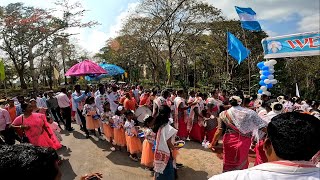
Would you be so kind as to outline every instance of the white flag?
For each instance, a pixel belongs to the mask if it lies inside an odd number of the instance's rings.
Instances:
[[[296,82],[296,97],[300,97],[299,88],[298,89],[298,84]]]

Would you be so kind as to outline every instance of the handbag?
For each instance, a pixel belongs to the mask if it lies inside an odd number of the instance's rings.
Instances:
[[[22,132],[23,134],[21,138],[21,143],[30,143],[29,139],[28,138],[25,133],[25,131],[23,128]],[[22,116],[22,126],[23,124],[23,120],[24,122],[23,114]]]

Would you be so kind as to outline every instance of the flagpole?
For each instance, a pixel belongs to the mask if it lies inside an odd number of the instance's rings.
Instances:
[[[227,76],[229,80],[229,60],[228,55],[229,57],[228,48],[228,34],[227,35],[226,33],[227,45],[226,51],[227,55],[226,59],[227,61],[227,70],[226,68],[227,72]],[[228,29],[227,28],[227,33],[228,33]]]
[[[247,50],[248,54],[247,53],[248,58],[248,68],[249,80],[248,84],[249,88],[248,86],[249,95],[251,95],[251,77],[250,62],[250,54]],[[242,27],[243,36],[244,34],[245,47],[248,49],[246,38],[245,32],[243,28]]]

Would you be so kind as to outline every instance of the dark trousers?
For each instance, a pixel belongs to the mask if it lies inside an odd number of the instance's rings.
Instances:
[[[71,108],[69,107],[64,107],[66,108],[61,108],[63,117],[65,117],[63,118],[67,120],[66,121],[65,125],[67,130],[70,130],[71,128]]]
[[[59,123],[60,120],[65,126],[65,123],[62,117],[61,116],[60,108],[58,107],[56,108],[51,108],[50,110],[52,114],[53,115],[55,120]]]
[[[89,136],[89,133],[86,127],[86,120],[84,116],[82,115],[82,111],[80,111],[77,107],[77,112],[81,120],[83,130],[87,136],[88,134]]]

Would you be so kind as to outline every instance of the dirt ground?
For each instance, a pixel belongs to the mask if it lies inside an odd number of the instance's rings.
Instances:
[[[128,156],[127,152],[111,152],[110,145],[107,141],[102,141],[92,135],[90,139],[85,139],[84,133],[80,131],[78,125],[72,124],[76,131],[70,132],[62,131],[62,135],[63,139],[62,144],[66,146],[58,151],[58,154],[65,159],[60,167],[63,175],[61,179],[66,180],[80,179],[83,174],[98,172],[103,174],[103,179],[122,180],[150,180],[152,179],[150,171],[144,169],[139,162],[133,162]],[[178,163],[182,163],[184,167],[178,170],[179,179],[184,180],[194,180],[192,179],[202,180],[207,179],[213,175],[221,173],[222,169],[222,165],[221,154],[216,154],[202,147],[200,143],[189,141],[184,147],[179,150]]]

